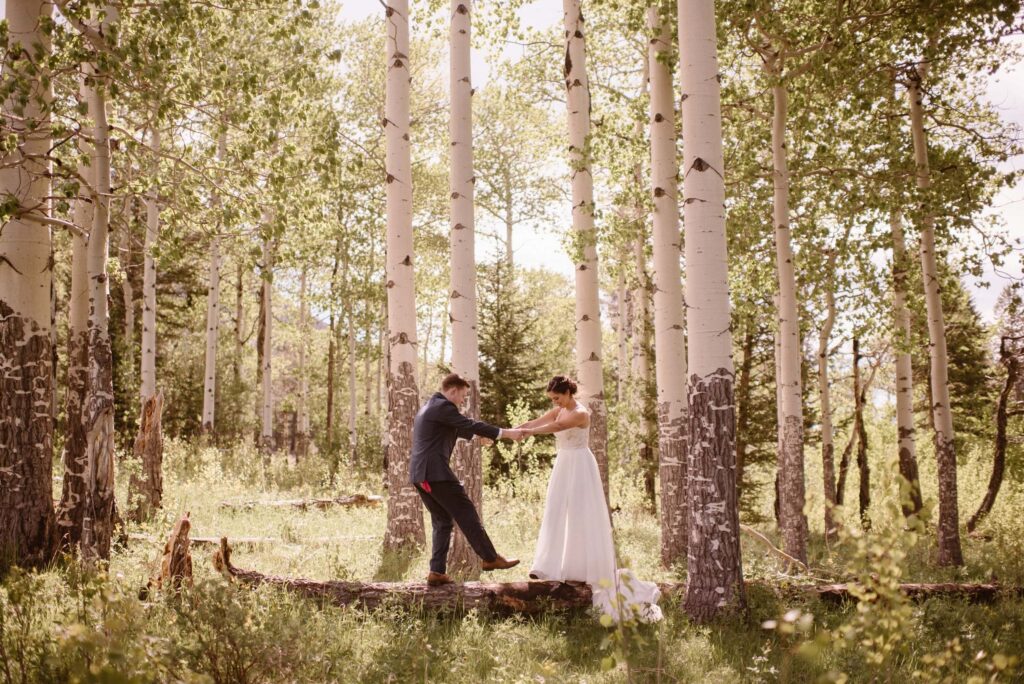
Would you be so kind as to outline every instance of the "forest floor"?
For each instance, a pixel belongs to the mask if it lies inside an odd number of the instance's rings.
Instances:
[[[188,511],[194,537],[260,538],[269,541],[233,544],[233,564],[266,573],[326,580],[420,581],[427,571],[427,549],[403,558],[382,556],[385,505],[317,509],[259,506],[243,509],[222,507],[220,503],[382,493],[380,476],[341,471],[330,488],[318,459],[292,468],[277,460],[266,470],[251,448],[203,449],[168,440],[166,452],[164,514],[145,526],[131,526],[129,544],[116,547],[107,573],[89,577],[66,561],[40,574],[13,574],[4,580],[0,594],[0,681],[429,682],[576,682],[891,681],[916,678],[926,681],[1010,681],[1022,676],[1018,658],[1024,654],[1024,602],[1007,598],[985,606],[947,598],[909,604],[887,590],[887,581],[995,581],[1024,584],[1024,487],[1008,480],[982,538],[964,536],[965,568],[943,571],[930,565],[931,535],[909,535],[900,519],[884,512],[893,503],[882,494],[874,506],[872,534],[849,533],[828,548],[814,535],[809,574],[789,576],[763,542],[743,536],[744,575],[760,581],[749,589],[747,613],[712,626],[696,626],[685,617],[675,597],[661,601],[666,618],[659,624],[616,629],[602,626],[593,613],[502,619],[474,613],[459,616],[412,613],[395,606],[370,611],[323,606],[266,586],[255,590],[228,585],[211,564],[214,545],[193,545],[195,586],[179,596],[157,593],[142,601],[139,597],[175,519]],[[524,559],[518,568],[489,574],[488,581],[526,581],[542,514],[547,472],[539,471],[485,491],[485,523],[500,553]],[[619,556],[645,580],[685,581],[685,573],[660,568],[658,520],[647,507],[639,483],[618,468],[611,486]],[[860,608],[831,606],[782,591],[788,584],[839,581],[855,578],[879,578],[871,600]],[[988,470],[980,463],[962,468],[962,520],[982,494]],[[820,501],[809,495],[808,513],[813,529],[820,528]],[[885,466],[878,464],[877,492],[885,492]],[[756,527],[777,542],[773,523],[761,522]],[[813,463],[808,459],[808,482],[815,482]]]

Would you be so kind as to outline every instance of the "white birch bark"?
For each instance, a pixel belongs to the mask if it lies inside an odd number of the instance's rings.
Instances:
[[[11,562],[39,566],[50,561],[56,539],[56,521],[51,493],[52,481],[53,416],[51,412],[54,383],[51,295],[53,282],[50,227],[33,220],[48,218],[50,189],[49,173],[50,121],[43,104],[52,98],[49,88],[39,77],[33,81],[30,100],[21,110],[17,93],[3,103],[4,134],[21,135],[20,145],[0,158],[0,201],[17,200],[20,215],[0,226],[0,369],[0,497],[0,567]],[[50,51],[49,39],[39,26],[52,15],[52,4],[35,0],[8,0],[5,16],[11,42],[21,44],[29,55],[41,46],[45,56]]]
[[[779,520],[785,553],[807,563],[807,521],[803,512],[805,501],[803,444],[803,414],[799,318],[797,303],[797,291],[789,212],[789,177],[786,138],[788,93],[781,79],[781,64],[770,59],[766,64],[768,75],[776,80],[772,88],[774,107],[772,128],[773,192],[773,220],[775,233],[776,261],[779,286],[779,315],[781,350],[779,385],[780,410],[779,435]]]
[[[927,75],[927,65],[921,65],[909,74],[908,91],[921,222],[920,231],[920,256],[928,321],[932,415],[939,484],[938,565],[963,565],[963,560],[959,534],[957,473],[953,423],[948,386],[948,360],[937,258],[935,251],[934,218],[930,204],[930,175],[921,83]]]
[[[470,51],[471,37],[471,0],[451,0],[450,45],[450,72],[451,106],[449,123],[450,153],[450,313],[452,341],[451,369],[470,383],[467,416],[479,419],[479,346],[477,328],[477,315],[475,241],[473,145],[472,138],[472,93]],[[453,471],[462,482],[469,496],[482,516],[482,471],[479,442],[475,440],[459,440],[452,457]],[[471,548],[460,530],[456,529],[448,557],[448,570],[464,578],[477,579],[480,572],[480,559]]]
[[[823,469],[824,515],[824,524],[826,539],[832,539],[837,531],[834,519],[834,511],[836,504],[836,491],[834,449],[834,433],[832,417],[829,371],[829,345],[837,314],[833,276],[837,253],[834,249],[829,255],[826,265],[825,274],[826,278],[825,291],[826,317],[819,332],[817,353],[818,375],[818,385],[821,427],[821,448]]]
[[[647,9],[647,23],[651,36],[648,52],[650,87],[651,190],[653,199],[653,259],[655,366],[657,392],[659,453],[661,546],[661,561],[667,567],[685,562],[687,543],[686,459],[687,411],[686,383],[680,380],[687,377],[683,300],[680,262],[682,245],[679,218],[675,116],[672,77],[666,58],[672,49],[672,32],[655,5]]]
[[[208,272],[208,279],[204,365],[204,380],[202,430],[204,434],[211,435],[215,432],[216,404],[217,360],[220,320],[220,282],[222,263],[220,225],[219,219],[216,223],[216,231],[211,242]],[[223,165],[226,154],[226,136],[222,134],[218,138],[217,165]],[[219,212],[221,203],[219,196],[215,191],[211,198],[211,208],[215,214]]]
[[[736,479],[734,384],[724,205],[724,168],[714,0],[679,0],[678,8],[683,134],[683,205],[687,237],[685,245],[688,352],[688,531],[688,578],[684,607],[693,620],[707,621],[726,611],[743,608],[745,600],[740,553],[738,502]]]
[[[121,352],[127,357],[120,360],[121,365],[134,375],[134,346],[135,312],[134,287],[131,280],[130,267],[132,257],[131,240],[131,227],[135,219],[135,213],[133,208],[130,217],[124,223],[120,231],[118,250],[118,258],[122,273],[122,280],[121,287],[124,312],[123,346]]]
[[[415,290],[413,260],[411,155],[409,135],[410,110],[409,25],[409,0],[387,0],[385,28],[387,35],[387,68],[385,101],[386,173],[386,207],[387,239],[386,256],[388,344],[389,348],[388,383],[387,478],[389,493],[384,548],[386,552],[424,544],[424,533],[421,503],[417,492],[408,481],[413,421],[419,406],[419,394],[416,379],[417,355]]]
[[[564,73],[567,96],[569,155],[572,183],[572,224],[577,246],[576,284],[576,346],[579,399],[591,412],[590,440],[599,468],[607,500],[608,492],[607,421],[604,398],[599,290],[598,261],[594,223],[593,179],[591,171],[590,109],[591,103],[585,59],[586,55],[583,19],[580,0],[563,0],[565,39],[565,64]]]

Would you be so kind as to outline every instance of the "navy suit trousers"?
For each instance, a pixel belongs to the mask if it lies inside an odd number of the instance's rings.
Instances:
[[[442,573],[446,572],[446,564],[453,524],[457,524],[473,550],[485,561],[494,561],[497,557],[497,552],[484,528],[477,511],[461,483],[457,481],[437,481],[428,483],[429,491],[424,490],[421,482],[414,484],[426,508],[430,512],[433,532],[432,537],[432,553],[429,567],[432,572]]]

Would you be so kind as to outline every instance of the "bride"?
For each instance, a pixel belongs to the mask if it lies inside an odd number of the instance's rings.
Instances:
[[[535,580],[580,581],[588,583],[592,589],[594,606],[614,620],[636,618],[644,621],[657,621],[662,614],[656,603],[660,594],[655,584],[638,580],[626,569],[616,570],[616,558],[609,513],[595,457],[589,448],[590,411],[575,399],[577,384],[566,376],[556,376],[547,385],[547,394],[555,406],[542,416],[518,426],[524,436],[556,434],[557,455],[549,484],[543,517],[530,577]]]

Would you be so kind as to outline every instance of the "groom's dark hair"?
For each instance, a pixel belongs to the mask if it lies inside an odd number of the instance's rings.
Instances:
[[[456,373],[450,373],[443,378],[441,385],[442,392],[448,391],[449,389],[456,388],[466,388],[470,387],[470,383]]]

